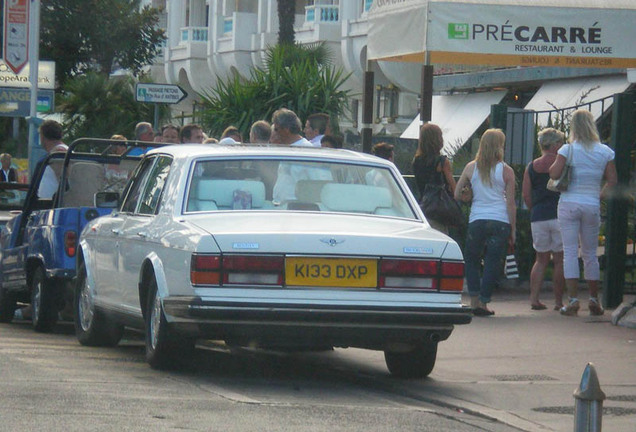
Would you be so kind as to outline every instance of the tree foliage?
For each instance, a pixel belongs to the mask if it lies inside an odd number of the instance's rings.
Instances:
[[[278,45],[267,50],[265,58],[265,68],[253,68],[248,80],[236,75],[225,81],[218,80],[216,86],[207,94],[201,95],[203,106],[201,124],[215,136],[219,136],[228,125],[233,125],[239,128],[244,136],[248,136],[250,126],[254,121],[263,119],[270,120],[273,112],[282,107],[294,110],[303,123],[309,114],[320,112],[329,113],[334,120],[346,111],[350,91],[342,89],[348,76],[343,71],[321,61],[321,57],[325,52],[324,47],[314,46],[309,48],[297,45]]]
[[[122,134],[130,138],[134,138],[134,127],[138,121],[153,121],[153,105],[136,102],[135,97],[135,79],[128,76],[113,79],[102,73],[90,72],[83,75],[72,78],[68,80],[58,101],[58,110],[64,114],[67,119],[64,123],[66,140],[70,142],[77,138],[85,137],[108,138],[114,134]]]
[[[55,60],[58,81],[62,86],[71,76],[88,71],[97,71],[108,75],[118,66],[131,71],[137,76],[145,65],[151,64],[165,38],[164,31],[158,28],[159,11],[149,6],[140,7],[141,0],[41,0],[41,35],[40,58]]]

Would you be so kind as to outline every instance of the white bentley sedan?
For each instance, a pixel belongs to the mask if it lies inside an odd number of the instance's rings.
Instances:
[[[426,377],[434,368],[438,342],[448,339],[455,325],[471,322],[470,309],[461,304],[464,266],[458,243],[430,227],[394,164],[369,155],[343,150],[256,146],[180,145],[153,149],[145,155],[111,214],[95,219],[82,231],[78,252],[75,323],[77,337],[83,345],[117,345],[126,325],[145,331],[146,359],[155,368],[171,368],[194,350],[197,339],[223,340],[228,346],[247,346],[267,349],[302,350],[353,347],[384,351],[388,371],[399,377]]]

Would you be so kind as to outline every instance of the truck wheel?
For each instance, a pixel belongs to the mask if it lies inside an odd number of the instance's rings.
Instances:
[[[82,263],[79,268],[74,291],[74,323],[76,336],[78,340],[82,345],[91,346],[114,346],[118,344],[123,335],[124,327],[110,319],[106,314],[95,307],[93,296],[87,281],[85,264]]]
[[[0,287],[0,323],[10,323],[13,319],[15,310],[17,306],[16,298],[14,294]]]
[[[58,316],[57,309],[55,306],[55,300],[51,282],[47,280],[44,271],[41,267],[37,267],[33,275],[31,285],[32,324],[35,331],[42,332],[51,332],[56,324]]]
[[[385,361],[390,373],[394,376],[401,378],[423,378],[429,375],[432,371],[435,365],[437,350],[437,343],[419,345],[409,351],[405,352],[385,351]]]
[[[161,300],[158,293],[156,280],[153,277],[150,283],[148,301],[146,308],[146,324],[145,335],[146,357],[147,362],[154,368],[159,369],[174,369],[180,366],[183,360],[194,355],[195,340],[176,333],[169,328],[162,306]]]

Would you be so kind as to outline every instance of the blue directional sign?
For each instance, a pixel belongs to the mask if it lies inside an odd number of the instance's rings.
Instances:
[[[30,89],[22,88],[0,87],[0,116],[5,117],[26,117],[30,115]],[[54,107],[54,99],[55,95],[53,90],[38,90],[37,101],[37,112],[46,112],[53,111]]]

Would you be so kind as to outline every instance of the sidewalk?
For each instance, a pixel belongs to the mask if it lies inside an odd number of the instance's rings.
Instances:
[[[612,324],[629,328],[636,329],[636,294],[625,294],[623,297],[623,303],[614,310],[607,310],[605,314],[610,316]],[[529,281],[521,281],[518,279],[502,279],[501,286],[494,290],[493,295],[493,300],[498,293],[505,295],[512,294],[525,295],[528,299],[530,291]],[[554,297],[550,282],[544,282],[540,295],[540,300],[551,310],[554,306]],[[580,298],[582,306],[587,303],[588,295],[588,291],[585,282],[581,282],[579,288]],[[564,294],[563,303],[567,303],[567,294]],[[466,287],[464,287],[464,294],[467,295]]]
[[[590,316],[587,307],[588,291],[582,288],[580,292],[581,308],[577,317],[562,316],[551,308],[554,304],[551,290],[541,291],[541,299],[550,308],[540,311],[530,310],[529,289],[522,283],[511,287],[507,284],[495,291],[489,307],[497,313],[491,317],[474,317],[473,322],[465,326],[457,326],[448,341],[439,345],[437,364],[428,383],[422,382],[419,391],[434,391],[438,399],[460,409],[478,413],[525,431],[559,431],[572,430],[574,417],[574,403],[573,393],[579,386],[587,363],[593,363],[598,375],[601,388],[607,397],[603,404],[603,429],[614,431],[636,431],[634,420],[636,416],[636,330],[611,324],[612,311],[608,311],[602,316]],[[464,303],[470,300],[465,292]]]

